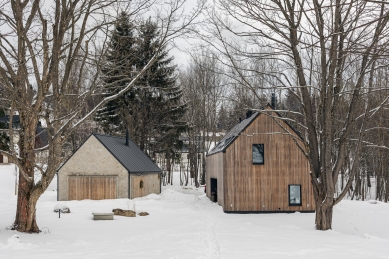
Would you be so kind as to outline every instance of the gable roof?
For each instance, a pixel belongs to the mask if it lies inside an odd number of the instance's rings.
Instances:
[[[130,138],[127,147],[126,143],[126,139],[122,137],[118,137],[93,133],[93,134],[113,156],[131,173],[161,172],[161,169],[140,149]]]
[[[233,127],[218,143],[217,145],[208,152],[207,156],[220,152],[225,151],[228,147],[240,134],[242,132],[262,113],[259,112],[254,112],[250,117],[246,118]],[[283,121],[289,126],[289,128],[297,134],[299,138],[303,139],[302,138],[299,132],[294,129],[287,121]],[[274,111],[274,108],[269,104],[267,104],[266,108],[270,108],[274,112],[280,117],[282,117],[278,112]]]
[[[224,151],[239,135],[242,131],[246,129],[256,117],[260,114],[259,112],[255,112],[249,117],[244,119],[232,128],[218,143],[214,148],[209,151],[207,155],[211,155],[220,152]]]
[[[120,163],[127,169],[129,173],[162,173],[161,169],[129,138],[128,145],[126,145],[126,139],[123,137],[118,137],[96,133],[92,133],[84,143],[80,147],[86,143],[89,138],[93,135],[116,159]],[[57,172],[63,167],[78,150],[71,155],[65,163],[64,163],[58,168]]]

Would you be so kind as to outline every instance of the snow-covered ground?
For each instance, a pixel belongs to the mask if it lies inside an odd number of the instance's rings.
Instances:
[[[314,214],[295,213],[291,214],[224,214],[220,206],[209,201],[202,190],[191,187],[180,187],[178,183],[172,186],[164,187],[161,195],[151,195],[133,200],[124,199],[95,201],[90,200],[65,202],[71,210],[71,214],[61,214],[61,219],[53,210],[57,203],[55,181],[37,204],[37,221],[43,233],[37,234],[24,234],[6,229],[13,222],[16,205],[16,198],[14,194],[14,184],[13,165],[0,165],[0,258],[70,258],[74,259],[99,258],[264,258],[354,258],[389,258],[389,205],[384,203],[373,204],[360,201],[344,201],[335,207],[334,214],[333,231],[318,231],[314,229]],[[113,221],[93,221],[91,212],[109,212],[114,208],[134,208],[138,212],[147,211],[150,216],[131,218],[116,216]]]

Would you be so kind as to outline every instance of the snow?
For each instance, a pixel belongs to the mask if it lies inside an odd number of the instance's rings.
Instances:
[[[163,192],[159,195],[154,194],[132,200],[124,199],[95,201],[91,200],[65,202],[71,209],[71,213],[59,215],[52,211],[56,204],[56,178],[37,204],[37,222],[43,233],[37,234],[26,234],[6,229],[13,223],[16,206],[16,198],[14,194],[14,165],[0,165],[0,202],[1,206],[0,229],[0,258],[70,258],[74,259],[89,258],[208,258],[329,258],[388,258],[389,250],[389,205],[383,202],[373,204],[369,201],[343,201],[334,208],[333,231],[318,231],[314,229],[314,213],[270,214],[225,214],[221,207],[209,201],[201,188],[197,189],[191,186],[182,187],[177,184],[163,188]],[[134,218],[114,216],[114,220],[93,221],[91,211],[111,212],[113,208],[135,209],[137,213],[144,211],[151,214],[145,217],[138,216]],[[179,175],[173,178],[179,180]]]
[[[70,213],[70,209],[68,205],[62,202],[58,203],[54,206],[54,212],[58,212],[61,211],[61,213]]]

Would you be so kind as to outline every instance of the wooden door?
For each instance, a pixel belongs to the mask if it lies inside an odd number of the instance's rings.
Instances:
[[[109,199],[117,199],[117,176],[70,176],[68,182],[68,200],[77,200],[90,199],[94,200]]]
[[[3,155],[0,155],[0,163],[3,163]]]

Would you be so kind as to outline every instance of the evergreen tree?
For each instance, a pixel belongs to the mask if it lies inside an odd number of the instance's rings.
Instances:
[[[171,147],[180,148],[181,144],[178,140],[179,134],[185,130],[185,123],[179,120],[184,116],[186,106],[181,103],[182,91],[177,85],[175,72],[176,66],[171,64],[173,57],[169,57],[166,48],[162,48],[153,64],[139,81],[136,87],[131,90],[127,96],[128,102],[129,119],[132,120],[127,124],[132,125],[131,134],[142,150],[152,152],[173,152]],[[141,24],[138,37],[137,67],[144,67],[147,63],[156,53],[161,46],[158,40],[159,32],[156,24],[149,19]]]
[[[109,48],[107,52],[105,65],[102,67],[103,79],[104,95],[108,96],[116,93],[123,89],[131,80],[134,72],[136,61],[135,29],[133,24],[130,21],[129,15],[122,11],[116,22],[114,31],[112,33],[110,41]],[[112,134],[119,135],[124,131],[127,126],[122,122],[125,122],[126,112],[123,108],[127,105],[126,96],[121,97],[109,102],[101,109],[96,114],[95,119],[101,123],[105,132]]]
[[[178,138],[179,134],[185,130],[186,123],[180,121],[187,107],[181,103],[182,91],[176,84],[175,66],[171,64],[173,58],[168,56],[166,49],[162,48],[153,64],[139,80],[135,86],[120,98],[109,103],[97,113],[96,119],[102,124],[105,132],[124,136],[125,129],[129,129],[131,138],[139,145],[142,150],[151,155],[155,152],[172,152],[182,146]],[[141,23],[140,27],[136,31],[127,14],[122,13],[119,17],[112,35],[108,53],[106,65],[102,70],[104,74],[104,88],[107,95],[120,91],[132,78],[136,72],[136,68],[144,67],[157,52],[160,47],[159,32],[156,24],[149,19]]]

